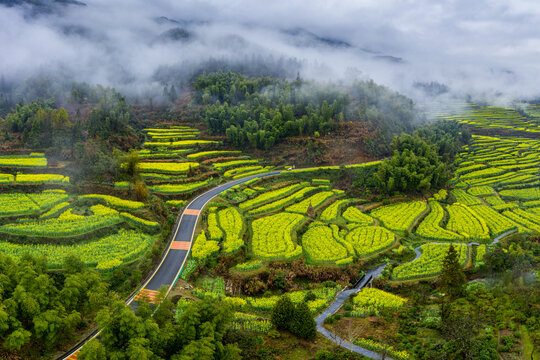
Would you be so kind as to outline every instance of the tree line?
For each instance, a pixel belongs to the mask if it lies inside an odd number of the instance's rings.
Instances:
[[[270,77],[261,77],[249,78],[241,74],[221,71],[214,73],[201,75],[193,81],[195,103],[201,106],[200,118],[208,127],[210,134],[226,135],[230,142],[236,146],[248,145],[255,148],[270,150],[274,144],[288,137],[299,136],[321,136],[331,133],[344,121],[364,121],[378,129],[377,136],[370,148],[374,152],[384,152],[385,149],[377,146],[377,142],[389,140],[393,134],[412,129],[412,124],[415,117],[414,104],[411,100],[371,81],[359,81],[348,87],[339,87],[335,85],[326,85],[305,81],[298,77],[293,81]]]

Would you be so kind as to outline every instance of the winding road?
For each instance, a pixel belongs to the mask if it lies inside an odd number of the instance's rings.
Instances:
[[[166,297],[174,286],[181,273],[189,254],[200,215],[205,206],[215,197],[221,193],[237,185],[254,179],[282,174],[280,170],[255,175],[232,181],[214,188],[200,195],[188,203],[180,216],[173,234],[161,261],[155,270],[149,276],[142,286],[127,299],[126,303],[135,309],[137,305],[137,300],[142,298],[158,305],[159,290],[164,286],[167,288]],[[384,268],[388,264],[384,264],[368,270],[364,277],[351,289],[345,290],[339,293],[333,303],[322,313],[316,319],[317,331],[336,344],[344,348],[374,359],[383,359],[380,354],[353,344],[326,329],[323,325],[326,318],[339,310],[351,294],[357,293],[364,287],[369,284],[372,279],[380,276]],[[75,360],[80,350],[86,342],[98,336],[102,330],[96,330],[63,355],[56,360]],[[502,238],[516,231],[512,230],[496,237],[492,243],[496,243]],[[416,256],[411,262],[421,257],[420,246],[414,249]],[[466,245],[480,245],[477,243],[469,243]],[[385,359],[392,359],[386,356]]]
[[[364,287],[374,278],[376,278],[381,275],[383,270],[389,263],[370,269],[360,281],[351,289],[343,291],[337,295],[333,303],[322,313],[316,318],[317,330],[319,333],[338,345],[344,348],[373,359],[382,359],[381,355],[377,353],[353,344],[331,332],[323,326],[325,319],[337,312],[350,296],[358,292]],[[496,236],[490,244],[498,243],[501,239],[517,231],[517,228]],[[412,262],[420,258],[422,254],[418,249],[423,245],[421,245],[413,249],[416,255],[415,258],[408,262]],[[468,246],[477,245],[481,245],[480,243],[474,242],[464,244]],[[449,242],[440,242],[435,244],[449,244]],[[389,356],[385,356],[385,359],[392,360]],[[463,243],[455,243],[459,245]]]
[[[322,313],[315,319],[317,327],[317,331],[336,344],[344,348],[373,359],[382,359],[380,354],[353,344],[347,340],[343,339],[326,329],[323,325],[326,318],[336,313],[350,296],[358,292],[370,283],[372,279],[378,277],[382,272],[386,265],[386,264],[368,270],[366,273],[358,283],[351,289],[341,291],[336,297],[333,303]],[[385,359],[392,360],[388,357],[385,357]]]
[[[164,255],[160,263],[154,271],[147,279],[142,286],[127,299],[126,303],[135,309],[137,306],[137,299],[144,297],[151,302],[156,303],[159,291],[163,286],[167,287],[166,297],[174,286],[184,266],[189,254],[199,218],[202,211],[208,202],[221,193],[237,185],[256,178],[279,175],[281,171],[274,171],[255,175],[232,181],[214,188],[200,195],[188,203],[180,216],[170,242]],[[80,350],[86,342],[98,336],[101,331],[97,329],[65,354],[57,358],[57,360],[75,360]]]

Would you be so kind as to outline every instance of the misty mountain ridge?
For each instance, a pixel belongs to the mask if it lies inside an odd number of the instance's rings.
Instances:
[[[353,46],[351,44],[345,41],[328,37],[320,36],[314,33],[303,28],[298,27],[298,28],[291,29],[281,30],[282,33],[290,36],[294,41],[294,45],[304,47],[321,46],[325,46],[341,48],[350,48]]]
[[[71,5],[78,6],[87,6],[87,4],[83,2],[76,0],[0,0],[0,5],[8,7],[20,7],[25,9],[25,15],[32,17],[38,16],[44,14],[51,14],[60,12],[63,8]]]
[[[193,37],[193,34],[189,31],[181,27],[175,27],[173,28],[168,30],[162,33],[157,37],[156,41],[162,42],[166,42],[171,41],[176,42],[180,41],[181,42],[185,42],[189,40]]]

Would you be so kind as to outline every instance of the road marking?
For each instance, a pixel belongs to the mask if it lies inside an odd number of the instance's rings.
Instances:
[[[193,228],[190,241],[189,240],[190,246],[187,253],[184,257],[181,265],[172,284],[162,284],[168,286],[168,290],[164,297],[167,297],[179,276],[186,262],[193,243],[194,234],[199,220],[200,210],[191,209],[187,209],[181,214],[172,238],[172,239],[176,238],[184,215],[197,215],[196,224]],[[270,176],[279,175],[280,171],[271,173],[259,174],[233,181],[227,184],[221,185],[209,190],[193,199],[188,203],[186,207],[190,206],[198,199],[217,189],[221,190],[212,196],[202,205],[202,209],[215,197],[223,191],[222,188],[231,183],[239,184],[252,179]],[[160,264],[142,286],[142,288],[136,296],[131,297],[126,300],[126,304],[129,305],[135,300],[137,300],[144,291],[153,291],[143,288],[151,281],[161,268],[172,247],[168,247],[161,260]],[[79,346],[77,351],[68,358],[60,357],[59,359],[67,360],[70,359],[75,359],[81,348],[88,342],[86,341]],[[97,337],[102,332],[99,329],[89,340]],[[190,213],[192,212],[196,212],[196,214]]]
[[[78,351],[74,353],[65,360],[76,360],[78,355],[79,351]]]
[[[190,241],[173,241],[171,244],[170,249],[187,250],[189,250],[191,243]]]
[[[157,298],[159,295],[159,291],[157,291],[146,289],[142,289],[136,297],[135,300],[143,300],[148,301],[151,303],[156,304],[160,302]]]

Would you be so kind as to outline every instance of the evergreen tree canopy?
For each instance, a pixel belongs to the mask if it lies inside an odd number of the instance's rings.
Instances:
[[[272,310],[271,319],[272,324],[278,329],[289,330],[291,322],[295,309],[294,305],[286,294],[282,296],[274,306]]]
[[[295,334],[300,337],[306,339],[311,339],[315,338],[316,334],[316,324],[313,318],[313,315],[306,302],[302,302],[296,306],[294,312],[290,330]]]
[[[450,245],[449,249],[443,262],[443,266],[440,278],[441,289],[452,298],[458,297],[463,294],[463,289],[466,282],[466,278],[459,263],[459,258],[458,254],[453,245]]]
[[[45,258],[37,258],[27,255],[23,256],[18,264],[5,255],[0,254],[0,341],[6,352],[21,351],[24,355],[25,351],[36,351],[41,354],[52,349],[59,344],[63,344],[74,340],[75,330],[81,326],[82,320],[91,320],[95,314],[106,302],[108,297],[106,284],[101,281],[101,277],[97,272],[78,267],[78,260],[70,257],[70,270],[63,276],[57,276],[53,277],[47,273],[47,263]]]
[[[393,156],[389,159],[385,160],[379,167],[378,171],[375,175],[375,181],[379,190],[384,193],[391,194],[396,191],[409,192],[416,192],[439,188],[446,183],[449,178],[449,172],[445,163],[443,163],[437,153],[436,146],[428,143],[417,135],[404,135],[394,137],[392,142]]]
[[[224,345],[223,340],[232,320],[232,311],[222,303],[209,300],[194,302],[186,306],[173,323],[172,304],[166,299],[152,318],[149,312],[144,310],[136,313],[122,301],[118,301],[99,313],[97,318],[98,322],[103,329],[100,339],[100,345],[96,344],[83,348],[78,359],[146,359],[205,360],[240,360],[238,347],[230,344]]]

